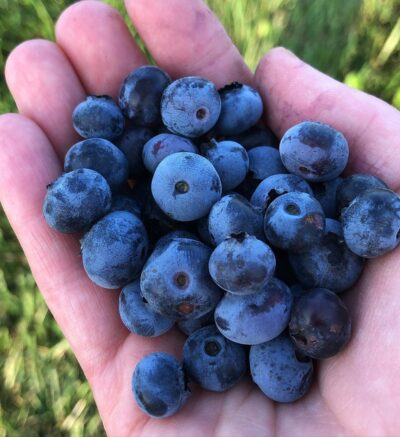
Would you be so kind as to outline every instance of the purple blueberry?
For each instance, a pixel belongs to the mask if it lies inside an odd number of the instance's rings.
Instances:
[[[250,294],[264,290],[274,273],[276,263],[274,254],[268,245],[254,237],[244,233],[233,234],[218,245],[211,255],[209,262],[209,269],[211,277],[218,286],[226,291],[236,294]]]
[[[244,346],[231,342],[222,335],[215,326],[206,326],[196,331],[187,338],[183,348],[183,366],[189,378],[198,384],[204,389],[217,392],[222,392],[230,389],[240,381],[246,372],[247,368],[247,351]]]
[[[192,138],[201,136],[213,128],[217,121],[221,110],[221,100],[217,90],[212,82],[200,77],[192,76],[179,79],[171,83],[164,91],[161,102],[161,111],[163,123],[173,133]]]
[[[178,221],[190,221],[195,220],[207,215],[214,203],[220,199],[222,190],[221,181],[217,172],[210,162],[205,157],[188,152],[179,152],[168,156],[159,164],[154,174],[152,181],[151,188],[154,199],[160,208],[171,218]]]
[[[329,125],[318,122],[306,121],[298,124],[290,128],[284,135],[281,140],[279,149],[283,163],[290,173],[298,175],[309,181],[318,182],[328,181],[334,179],[340,175],[346,166],[349,158],[349,149],[347,141],[343,134]]]
[[[313,371],[313,363],[311,359],[303,356],[296,351],[294,345],[286,334],[282,335],[268,342],[250,347],[250,367],[252,378],[255,383],[267,397],[277,402],[293,402],[299,399],[305,395],[311,386]]]
[[[111,140],[118,138],[122,134],[125,123],[123,115],[117,105],[110,96],[89,96],[74,109],[72,116],[73,126],[77,133],[84,138],[101,138]]]
[[[88,169],[78,169],[62,175],[47,187],[47,191],[43,206],[43,214],[48,225],[59,232],[68,233],[73,233],[85,230],[92,224],[108,212],[111,206],[111,191],[109,186],[103,176],[95,171]]]
[[[152,127],[157,126],[161,123],[160,104],[163,91],[171,82],[169,75],[157,66],[146,65],[138,68],[129,74],[122,84],[119,96],[119,106],[126,117],[131,120],[137,125]]]
[[[349,314],[345,306],[337,295],[329,290],[321,288],[316,288],[307,292],[296,301],[293,307],[292,313],[289,325],[289,333],[297,349],[303,354],[316,359],[323,359],[331,357],[339,352],[346,345],[350,338],[351,332],[351,322]]]
[[[308,250],[321,241],[325,230],[325,217],[321,206],[318,201],[306,193],[296,192],[292,192],[280,196],[271,203],[266,212],[264,222],[264,230],[268,241],[273,245],[279,248],[295,252],[300,252]]]
[[[292,294],[289,288],[280,280],[273,278],[264,288],[263,290],[256,293],[245,295],[226,293],[217,306],[215,312],[215,321],[216,325],[222,334],[230,340],[241,344],[245,344],[249,345],[262,343],[270,340],[279,335],[287,326],[289,321],[292,304]]]

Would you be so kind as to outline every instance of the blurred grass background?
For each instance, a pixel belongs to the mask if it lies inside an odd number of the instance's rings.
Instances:
[[[4,214],[0,212],[0,436],[83,436],[98,436],[104,434],[89,387],[66,342],[47,309],[36,287],[28,266]],[[285,46],[319,69],[352,86],[369,92],[400,108],[400,0],[208,0],[207,2],[219,17],[250,66],[254,69],[261,55],[276,44]],[[58,15],[72,1],[60,0],[0,0],[0,66],[3,71],[5,61],[12,48],[24,40],[38,37],[54,39],[53,25]],[[16,110],[2,77],[0,84],[0,113]],[[123,11],[123,0],[108,0],[107,2]]]

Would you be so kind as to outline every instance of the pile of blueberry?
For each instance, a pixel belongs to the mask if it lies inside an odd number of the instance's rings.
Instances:
[[[308,121],[292,126],[279,142],[268,128],[258,123],[264,109],[259,93],[248,85],[233,83],[217,91],[212,82],[199,77],[185,77],[174,81],[157,66],[144,66],[132,72],[123,82],[117,105],[109,96],[90,96],[73,111],[73,126],[83,139],[71,147],[65,158],[63,175],[49,185],[43,208],[44,216],[51,227],[63,233],[82,233],[81,252],[84,269],[95,284],[107,289],[122,289],[118,306],[122,322],[133,334],[150,337],[159,336],[176,326],[188,336],[183,349],[183,364],[164,352],[150,354],[141,360],[134,371],[132,385],[135,398],[141,409],[150,416],[160,418],[172,415],[184,404],[190,393],[188,383],[193,381],[205,389],[220,392],[230,389],[250,370],[252,379],[267,397],[279,402],[294,402],[306,393],[312,383],[313,359],[330,358],[341,350],[351,338],[351,320],[339,294],[354,285],[362,273],[365,259],[380,256],[395,248],[400,242],[400,198],[380,179],[364,173],[341,178],[349,156],[348,142],[340,132],[323,123]]]

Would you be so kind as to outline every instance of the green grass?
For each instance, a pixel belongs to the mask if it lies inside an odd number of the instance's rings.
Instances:
[[[99,436],[103,432],[89,387],[69,347],[48,311],[36,287],[24,257],[4,215],[0,213],[0,436],[72,435]],[[249,65],[254,69],[263,53],[275,45],[284,45],[321,70],[353,86],[370,92],[400,108],[400,71],[398,67],[400,59],[400,0],[301,0],[208,0],[209,4],[220,18]],[[52,39],[54,21],[65,6],[72,2],[61,0],[0,0],[0,66],[2,71],[5,60],[12,48],[25,39],[40,37]],[[14,111],[15,107],[2,79],[0,86],[0,113]],[[110,0],[108,2],[122,9],[122,1]]]

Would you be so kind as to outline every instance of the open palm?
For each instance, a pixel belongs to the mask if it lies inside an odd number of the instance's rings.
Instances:
[[[294,404],[278,405],[268,399],[248,380],[224,395],[195,389],[196,393],[176,416],[161,421],[150,419],[142,414],[133,400],[130,385],[131,375],[136,362],[144,355],[156,350],[169,351],[179,356],[184,337],[174,331],[156,339],[141,338],[129,333],[120,323],[117,306],[118,293],[103,290],[91,283],[83,271],[77,238],[56,233],[47,226],[41,212],[46,186],[61,173],[61,163],[67,150],[77,139],[71,124],[72,109],[88,94],[116,96],[121,82],[130,71],[147,62],[117,12],[101,2],[86,0],[73,5],[63,13],[56,27],[57,43],[39,40],[25,42],[13,51],[7,62],[6,78],[21,115],[9,114],[0,117],[0,196],[5,211],[28,258],[32,271],[49,307],[71,345],[90,383],[107,433],[111,436],[141,435],[170,436],[262,436],[277,435],[322,436],[343,435],[384,436],[400,434],[400,316],[400,251],[395,251],[378,260],[369,261],[363,277],[346,298],[353,318],[354,335],[348,347],[336,357],[318,365],[316,381],[309,395]],[[313,69],[284,49],[273,49],[262,59],[255,75],[251,73],[216,18],[200,0],[125,0],[128,13],[156,62],[174,78],[186,75],[199,75],[214,81],[218,87],[235,80],[251,83],[259,89],[264,99],[268,123],[279,136],[293,124],[306,119],[319,120],[331,124],[346,135],[351,146],[349,171],[369,172],[381,178],[394,190],[400,189],[400,113],[380,100],[348,88]]]

